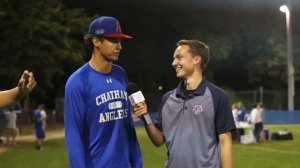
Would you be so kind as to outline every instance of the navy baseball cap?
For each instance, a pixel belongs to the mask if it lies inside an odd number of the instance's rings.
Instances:
[[[40,104],[39,103],[38,108],[45,108],[45,105],[44,104]]]
[[[88,34],[92,36],[101,36],[115,38],[123,38],[132,39],[132,37],[128,35],[122,33],[120,24],[116,18],[108,16],[102,16],[92,21],[91,25],[90,23]]]

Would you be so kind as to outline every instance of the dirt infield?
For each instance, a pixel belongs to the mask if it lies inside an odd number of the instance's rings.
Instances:
[[[17,146],[6,145],[2,144],[0,146],[0,154],[1,154],[9,150],[11,150],[18,147],[22,147],[24,144],[32,142],[33,145],[34,143],[36,138],[34,133],[34,129],[32,125],[25,125],[24,127],[23,125],[21,129],[22,131],[21,135],[17,136],[16,138]],[[47,125],[46,128],[46,136],[45,141],[53,139],[57,139],[65,137],[64,136],[64,126],[60,124],[54,124],[52,125]],[[4,136],[3,138],[5,138]]]

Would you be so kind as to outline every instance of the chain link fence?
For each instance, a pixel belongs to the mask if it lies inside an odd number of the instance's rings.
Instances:
[[[230,102],[232,103],[240,101],[242,101],[245,106],[247,109],[251,109],[255,103],[256,104],[258,102],[262,102],[267,110],[287,110],[288,108],[287,91],[279,90],[264,90],[261,86],[260,88],[252,90],[236,91],[228,91],[230,98]],[[299,105],[300,99],[300,92],[296,92],[294,99],[295,105],[294,103],[295,109],[295,110],[299,110],[300,108],[300,103]]]

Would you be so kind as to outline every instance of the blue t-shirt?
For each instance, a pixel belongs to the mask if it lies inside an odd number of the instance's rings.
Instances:
[[[38,120],[42,117],[40,116],[42,116],[40,111],[35,111],[34,114],[33,119],[34,117],[34,124],[35,128],[43,127],[42,126],[42,122]]]
[[[127,95],[126,88],[128,81],[124,69],[114,64],[110,73],[106,74],[101,73],[92,69],[88,63],[87,63],[71,75],[66,84],[65,91],[64,119],[65,121],[65,136],[67,147],[69,153],[70,165],[71,168],[99,168],[103,167],[116,168],[138,168],[142,167],[142,158],[140,148],[137,139],[131,113],[131,106]]]
[[[240,107],[237,111],[237,121],[240,122],[246,121],[245,120],[246,112],[246,110],[243,106],[241,109]]]

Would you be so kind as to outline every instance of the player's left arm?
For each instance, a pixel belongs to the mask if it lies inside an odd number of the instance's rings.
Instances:
[[[132,117],[132,115],[131,110],[128,114],[128,120],[129,126],[127,131],[128,131],[129,138],[130,154],[130,159],[131,167],[134,168],[141,168],[143,167],[142,162],[142,157],[139,144],[138,141],[135,129]]]
[[[232,168],[232,141],[231,132],[224,132],[226,133],[219,134],[220,153],[221,159],[221,164],[222,168]]]

